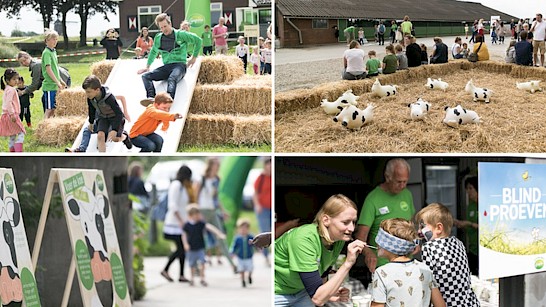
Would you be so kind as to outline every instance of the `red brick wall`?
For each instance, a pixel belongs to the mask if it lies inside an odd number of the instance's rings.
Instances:
[[[300,44],[298,32],[292,25],[288,23],[286,19],[279,15],[277,20],[279,27],[280,38],[282,47],[296,47],[304,45],[325,44],[338,43],[334,35],[334,31],[333,26],[337,25],[337,20],[333,19],[328,20],[328,28],[324,29],[312,29],[312,19],[289,19],[301,31],[303,44]]]

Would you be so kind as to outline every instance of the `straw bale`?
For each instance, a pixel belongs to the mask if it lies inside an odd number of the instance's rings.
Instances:
[[[198,77],[198,82],[202,84],[211,83],[229,83],[239,78],[245,74],[243,64],[241,60],[236,56],[216,55],[214,56],[210,56],[204,57],[201,63],[201,66]]]
[[[464,69],[464,63],[456,63],[456,66],[447,66],[449,71],[458,65],[459,69],[448,73],[434,75],[451,84],[447,91],[432,91],[425,88],[426,78],[411,78],[406,82],[398,84],[400,90],[398,96],[391,98],[377,98],[368,93],[361,93],[359,108],[364,108],[370,101],[376,105],[373,122],[356,131],[349,130],[332,121],[332,116],[326,115],[318,105],[309,110],[301,108],[276,115],[275,130],[275,146],[277,152],[339,152],[374,153],[397,152],[434,153],[455,152],[459,153],[508,152],[536,153],[546,151],[546,123],[544,119],[546,114],[543,103],[546,99],[546,94],[542,92],[533,94],[515,88],[515,82],[529,81],[529,78],[515,78],[511,76],[518,67],[514,66],[510,75],[489,72],[479,69]],[[445,115],[444,106],[454,107],[458,104],[477,113],[482,117],[482,123],[465,125],[455,128],[451,128],[441,122]],[[416,101],[420,97],[430,102],[433,106],[425,121],[412,121],[409,117],[408,103]],[[494,91],[491,103],[473,102],[471,94],[464,92],[465,83],[472,78],[476,86],[486,87]],[[424,67],[414,72],[408,71],[409,75],[420,75],[424,71],[432,74],[437,72],[436,68]],[[489,65],[487,69],[507,71],[503,64],[496,67]]]
[[[184,129],[181,137],[180,144],[188,144],[192,145],[199,144],[246,144],[271,143],[271,116],[254,115],[246,116],[235,116],[223,114],[212,114],[190,114],[186,120]]]
[[[230,84],[205,84],[196,86],[190,106],[190,113],[226,113],[235,114],[239,113],[246,114],[271,114],[271,76],[245,76]]]
[[[311,89],[298,89],[289,91],[281,92],[275,92],[275,115],[297,110],[313,108],[320,105],[321,98],[320,93]]]
[[[81,116],[68,116],[64,117],[55,117],[44,120],[39,123],[35,132],[35,136],[38,143],[41,144],[53,146],[65,146],[73,141],[77,136],[86,118]]]
[[[56,109],[55,114],[58,116],[87,116],[88,114],[87,98],[86,97],[85,92],[82,88],[78,87],[79,88],[71,88],[58,92],[56,99]]]
[[[544,79],[546,75],[546,69],[542,67],[536,67],[526,66],[514,65],[511,71],[510,76],[517,78],[522,78],[528,80],[544,80]]]
[[[508,74],[510,74],[512,69],[515,65],[507,63],[504,63],[496,61],[480,61],[476,63],[476,67],[481,70],[493,73]]]
[[[106,83],[107,80],[116,62],[117,61],[107,60],[101,60],[103,61],[96,62],[91,65],[91,74],[95,75],[96,76],[100,79],[102,84]]]

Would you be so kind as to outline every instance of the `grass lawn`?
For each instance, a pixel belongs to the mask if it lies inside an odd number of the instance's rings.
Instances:
[[[31,99],[32,129],[27,128],[27,132],[24,143],[24,150],[28,152],[64,152],[64,147],[73,145],[71,143],[58,147],[43,145],[39,144],[34,136],[34,130],[39,122],[43,120],[44,114],[41,102],[42,90],[34,91],[35,97]],[[92,55],[69,57],[59,57],[59,64],[69,70],[71,77],[72,87],[80,87],[83,81],[90,73],[90,64],[104,59],[104,54],[97,55]],[[272,149],[271,144],[245,145],[240,146],[229,144],[223,145],[203,145],[182,146],[182,152],[271,152]],[[15,68],[25,80],[26,85],[31,83],[30,71],[25,67],[20,66]],[[8,150],[8,142],[7,138],[0,138],[0,152]],[[130,52],[126,52],[122,54],[122,58],[131,58],[135,55]],[[103,50],[101,47],[94,50]],[[253,69],[249,66],[249,71]],[[26,122],[22,123],[26,126]],[[2,69],[2,75],[4,70]]]

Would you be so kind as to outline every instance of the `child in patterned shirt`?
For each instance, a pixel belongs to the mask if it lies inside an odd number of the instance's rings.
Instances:
[[[414,251],[417,246],[417,234],[412,222],[399,218],[393,218],[381,222],[379,231],[375,240],[378,247],[378,256],[388,259],[390,262],[376,269],[372,282],[372,291],[373,301],[372,306],[376,307],[391,306],[422,307],[429,307],[431,302],[434,307],[445,307],[445,304],[434,280],[431,270],[423,263],[409,257]]]
[[[422,257],[423,261],[432,271],[439,288],[448,307],[457,307],[461,306],[470,307],[477,307],[481,305],[471,288],[470,277],[470,273],[466,251],[463,243],[455,237],[450,235],[453,224],[453,218],[448,208],[438,203],[433,203],[422,209],[416,214],[415,219],[420,225],[419,229],[425,240],[422,249]]]

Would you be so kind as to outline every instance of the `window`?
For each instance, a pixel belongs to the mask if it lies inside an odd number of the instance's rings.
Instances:
[[[159,30],[155,24],[155,17],[162,12],[161,6],[142,6],[138,7],[138,26],[139,30],[143,27],[147,27],[149,28],[149,32],[158,32]]]
[[[211,27],[212,27],[217,24],[220,17],[223,17],[223,3],[210,3],[210,8],[211,20],[210,18],[211,23]]]
[[[324,19],[313,19],[312,22],[312,28],[315,29],[328,29],[328,20]]]

